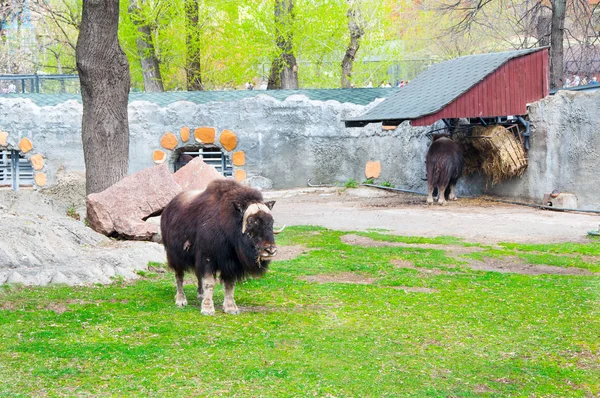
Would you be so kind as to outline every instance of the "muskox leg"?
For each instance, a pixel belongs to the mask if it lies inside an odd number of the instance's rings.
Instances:
[[[428,191],[427,204],[432,204],[433,202],[433,197],[434,187],[432,183],[430,182],[428,182]]]
[[[177,292],[175,298],[176,304],[181,307],[185,306],[187,305],[187,301],[183,288],[184,272],[182,271],[176,271],[176,276]]]
[[[445,195],[446,185],[442,185],[438,186],[438,203],[442,205],[445,205],[446,203]]]
[[[201,313],[204,315],[213,315],[215,314],[213,298],[213,293],[216,282],[215,277],[212,273],[208,273],[203,276],[202,281],[203,293],[203,297],[201,309]]]
[[[239,310],[235,302],[234,297],[234,290],[235,282],[227,282],[223,281],[224,289],[224,305],[223,303],[224,312],[230,314],[239,314]]]
[[[202,285],[203,283],[202,272],[203,272],[200,268],[196,267],[195,270],[196,275],[198,283],[197,292],[197,298],[201,303],[203,299],[203,289]]]
[[[456,185],[455,183],[451,183],[450,186],[449,200],[457,200],[457,198],[455,190]]]

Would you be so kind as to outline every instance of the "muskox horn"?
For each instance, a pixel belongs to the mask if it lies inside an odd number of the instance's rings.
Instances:
[[[286,225],[285,225],[278,230],[274,230],[273,232],[274,234],[278,234],[282,232],[283,232],[284,228],[285,230]]]

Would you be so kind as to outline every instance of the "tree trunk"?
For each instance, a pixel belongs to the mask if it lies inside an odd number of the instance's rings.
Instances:
[[[119,44],[117,35],[119,18],[119,0],[83,0],[81,28],[76,47],[76,60],[80,81],[83,107],[82,136],[86,174],[86,194],[102,191],[119,181],[127,174],[129,154],[129,137],[127,108],[130,85],[129,65],[125,54]]]
[[[281,89],[281,74],[280,76],[281,65],[280,67],[281,62],[280,58],[275,58],[272,63],[268,80],[267,89],[268,90]]]
[[[566,11],[566,0],[552,0],[552,13],[550,49],[549,55],[550,59],[550,78],[551,88],[561,88],[564,84],[564,51],[563,47],[564,33],[564,26]]]
[[[190,91],[199,91],[203,90],[201,75],[200,60],[200,46],[198,20],[198,0],[185,0],[186,18],[186,60],[187,90]]]
[[[136,44],[140,58],[144,82],[144,88],[146,92],[164,92],[163,84],[158,60],[153,43],[151,30],[149,25],[142,19],[141,10],[137,0],[130,0],[129,11],[132,15],[132,19],[138,30],[138,35],[136,39]]]
[[[541,4],[540,3],[536,18],[535,24],[536,30],[536,37],[538,41],[538,47],[545,47],[550,45],[550,36],[552,16],[552,11],[547,7]]]
[[[342,68],[341,87],[344,88],[350,88],[352,83],[352,69],[356,54],[360,46],[360,40],[365,33],[361,27],[360,0],[347,0],[349,7],[347,12],[349,33],[350,33],[350,41],[341,64]]]
[[[270,75],[267,89],[298,89],[298,69],[296,60],[293,51],[293,43],[292,24],[294,16],[293,13],[293,0],[276,0],[275,5],[275,26],[277,34],[277,46],[280,54],[272,63]]]

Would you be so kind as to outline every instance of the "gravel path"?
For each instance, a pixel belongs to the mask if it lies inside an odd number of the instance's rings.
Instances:
[[[273,213],[276,225],[316,225],[339,230],[353,230],[384,229],[399,235],[432,237],[446,235],[460,237],[472,242],[491,244],[502,242],[536,243],[577,242],[588,242],[587,231],[598,229],[600,222],[600,215],[584,213],[573,213],[549,211],[514,205],[506,205],[481,200],[461,199],[446,206],[437,205],[427,206],[423,196],[414,195],[385,191],[374,188],[361,187],[356,189],[341,190],[330,188],[318,188],[265,192],[263,196],[277,201]]]

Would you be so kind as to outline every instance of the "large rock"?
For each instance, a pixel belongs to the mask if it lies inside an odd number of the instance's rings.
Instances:
[[[191,190],[204,190],[209,183],[214,180],[224,178],[213,166],[207,164],[199,157],[195,157],[188,163],[174,174],[174,178],[184,191]]]
[[[262,176],[250,176],[245,179],[241,184],[260,190],[269,190],[273,189],[273,184],[272,180]]]
[[[30,190],[0,190],[0,285],[4,283],[20,283],[26,285],[64,284],[75,285],[83,285],[95,283],[109,283],[115,278],[138,279],[138,271],[147,271],[149,262],[166,262],[164,248],[158,244],[150,242],[128,242],[111,240],[87,227],[83,223],[67,216],[64,205],[52,197]]]
[[[99,193],[88,195],[86,204],[88,221],[93,229],[107,236],[117,236],[137,240],[151,240],[159,231],[159,227],[155,224],[144,222],[148,217],[161,211],[181,189],[173,177],[166,164],[145,169],[125,178],[119,182]]]

